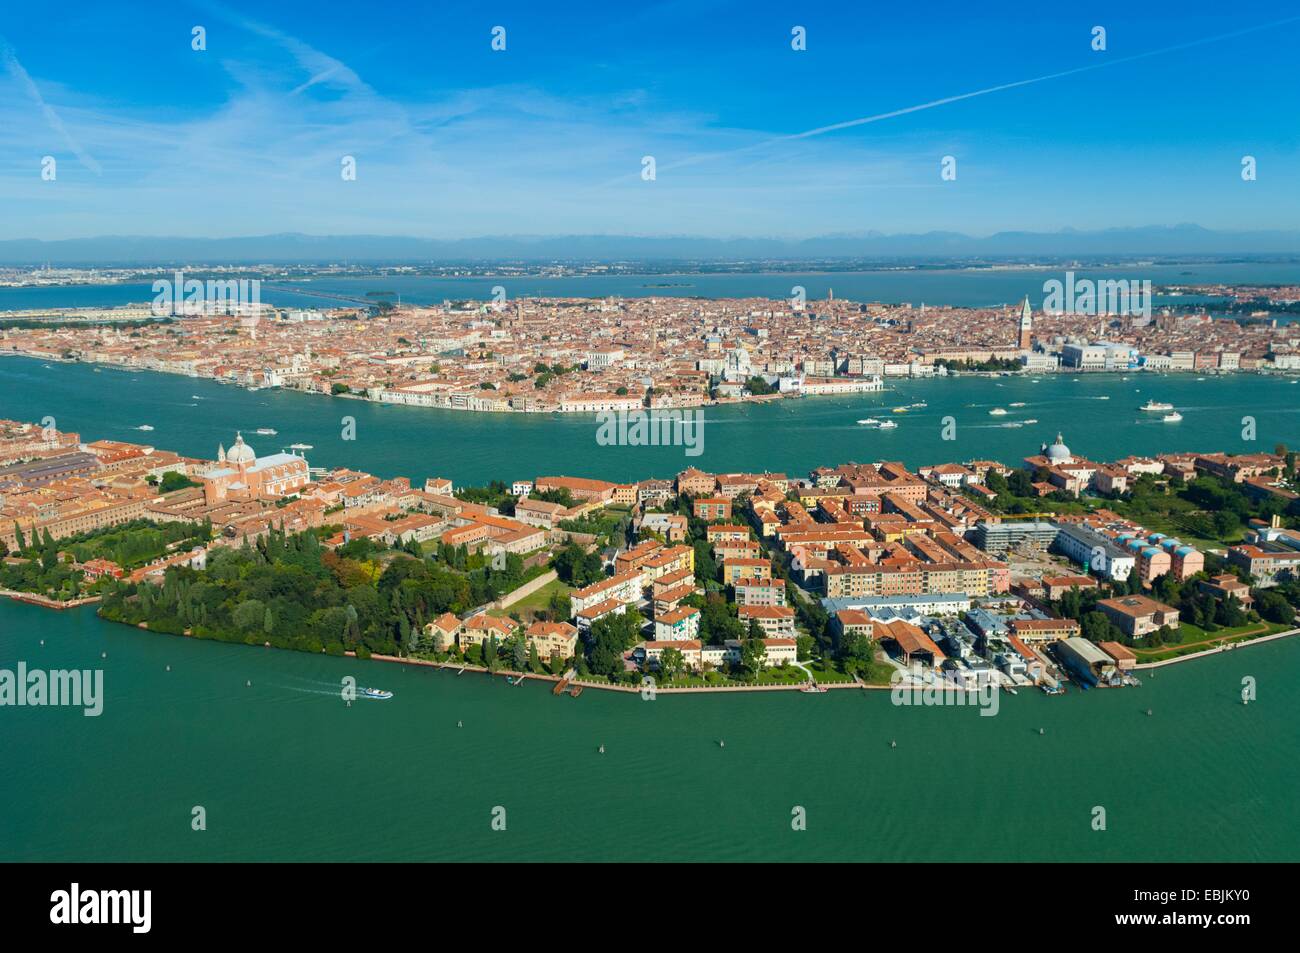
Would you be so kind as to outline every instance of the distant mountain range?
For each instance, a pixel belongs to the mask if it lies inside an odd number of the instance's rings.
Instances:
[[[491,236],[453,240],[374,235],[315,236],[295,233],[225,238],[115,236],[49,241],[18,239],[0,241],[0,265],[68,265],[410,263],[586,261],[748,261],[834,258],[914,261],[959,259],[1006,260],[1059,260],[1064,257],[1111,258],[1123,257],[1300,255],[1300,230],[1223,231],[1188,224],[1081,231],[1034,232],[1007,231],[980,238],[954,232],[891,235],[875,232],[832,235],[803,239],[760,238],[648,237],[621,235]]]

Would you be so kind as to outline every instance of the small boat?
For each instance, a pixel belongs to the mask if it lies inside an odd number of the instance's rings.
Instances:
[[[1183,416],[1176,411],[1164,415],[1161,419],[1165,423],[1176,423],[1183,420]]]
[[[1003,428],[1019,428],[1023,426],[1023,422],[1009,422],[998,425]]]
[[[1023,421],[1024,424],[1035,424],[1039,422],[1037,418],[1028,418]]]
[[[1011,407],[1017,408],[1026,406],[1025,402],[1013,402],[1008,405]]]
[[[278,434],[277,430],[270,428],[258,428],[255,432],[256,434],[266,436],[273,436]]]
[[[873,418],[866,418],[855,421],[860,425],[875,425],[880,423],[879,419]]]
[[[907,406],[900,406],[892,409],[892,413],[898,414],[907,413],[909,409]]]
[[[1138,409],[1143,411],[1156,412],[1166,412],[1175,410],[1171,403],[1159,402],[1153,400],[1149,400]]]
[[[828,691],[828,689],[819,685],[811,679],[799,689],[801,693],[824,693]]]
[[[895,429],[898,425],[894,422],[889,420],[885,420],[880,423],[878,429]]]
[[[308,450],[313,449],[313,445],[304,443],[295,443],[290,445],[290,449],[297,450]]]
[[[988,413],[993,416],[1003,416],[1009,412],[1004,408],[997,407],[990,410]]]
[[[365,697],[380,700],[387,700],[393,698],[393,693],[389,691],[372,688],[363,688],[362,693]]]
[[[203,400],[207,398],[200,397],[199,395],[191,395],[191,399],[196,400]]]
[[[929,406],[926,402],[922,401],[923,402],[917,402],[910,405],[913,408],[925,408]]]
[[[1107,395],[1099,395],[1101,396],[1096,396],[1095,400],[1096,399],[1099,400],[1108,400],[1111,398]]]
[[[139,425],[136,429],[140,431],[152,431],[155,429],[153,426],[145,424],[147,425]]]
[[[1014,687],[1010,685],[1004,684],[1003,687],[1004,691],[1011,695],[1017,695],[1018,693]]]

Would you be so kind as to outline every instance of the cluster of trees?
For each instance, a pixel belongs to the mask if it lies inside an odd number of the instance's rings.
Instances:
[[[604,567],[600,556],[593,552],[589,553],[581,546],[571,541],[553,557],[552,565],[561,581],[575,588],[583,588],[604,578]]]
[[[156,485],[160,494],[164,494],[183,489],[198,487],[202,484],[192,480],[182,472],[176,471],[166,471],[160,480],[150,476],[145,480]]]
[[[460,658],[473,665],[481,665],[493,671],[505,666],[515,671],[530,671],[537,674],[561,675],[566,668],[568,659],[560,658],[558,654],[547,660],[541,658],[534,643],[530,645],[520,629],[513,635],[501,640],[491,636],[480,645],[471,645]]]
[[[640,638],[640,630],[644,619],[633,608],[621,614],[610,615],[596,620],[584,637],[583,645],[584,655],[577,660],[580,674],[590,673],[604,676],[613,680],[639,681],[640,676],[636,672],[625,673],[623,656]]]
[[[73,554],[79,563],[95,558],[111,560],[125,569],[135,568],[160,557],[179,544],[203,544],[212,538],[212,526],[209,520],[196,524],[177,522],[155,523],[145,520],[137,520],[129,523],[62,540],[58,543],[62,549]]]
[[[601,545],[619,545],[626,539],[632,516],[627,511],[606,509],[589,512],[576,519],[562,520],[558,527],[569,532],[596,536]]]
[[[145,520],[136,521],[55,540],[47,528],[27,539],[20,527],[15,523],[15,555],[27,561],[14,564],[0,564],[0,587],[45,595],[60,600],[76,599],[92,588],[85,586],[83,572],[72,565],[96,558],[110,560],[125,569],[136,568],[165,554],[176,544],[206,542],[211,536],[211,522],[192,524],[176,522],[158,524]],[[10,555],[6,547],[1,556]]]
[[[321,546],[318,535],[330,531],[326,529],[292,535],[273,529],[254,544],[212,549],[206,571],[177,567],[167,570],[163,585],[110,583],[99,611],[105,618],[132,624],[147,622],[151,630],[178,633],[188,630],[197,637],[310,651],[400,654],[420,648],[425,624],[445,612],[462,613],[518,584],[524,573],[517,556],[504,568],[468,564],[459,570],[436,558],[422,558],[360,538],[332,551]]]
[[[1296,606],[1300,605],[1300,581],[1288,580],[1273,588],[1256,590],[1252,594],[1255,601],[1254,610],[1266,621],[1290,626],[1295,623],[1297,616]]]
[[[1042,498],[1032,484],[1047,481],[1048,475],[1042,468],[1033,472],[1022,469],[1013,470],[1007,477],[990,469],[985,480],[985,486],[997,495],[991,501],[982,496],[974,497],[979,503],[992,511],[1012,515],[1042,511],[1046,502],[1050,503],[1052,509],[1061,512],[1080,511],[1085,508],[1075,499],[1061,491],[1055,491]]]
[[[494,508],[505,515],[509,516],[513,515],[516,501],[510,491],[510,487],[500,480],[492,480],[486,486],[478,487],[463,487],[455,491],[455,496],[460,500]]]
[[[1268,606],[1268,616],[1257,610],[1247,610],[1235,596],[1220,598],[1201,589],[1196,583],[1206,578],[1206,573],[1199,573],[1186,580],[1179,580],[1171,573],[1165,573],[1152,582],[1151,596],[1159,601],[1178,609],[1180,622],[1196,626],[1208,632],[1243,626],[1264,618],[1270,621],[1288,622],[1294,618],[1294,611],[1283,596],[1260,590],[1254,594],[1257,606],[1262,602]],[[1055,605],[1061,616],[1079,621],[1082,636],[1092,641],[1115,641],[1128,645],[1139,644],[1144,647],[1166,644],[1178,644],[1184,639],[1181,630],[1166,627],[1136,640],[1124,633],[1097,606],[1097,601],[1108,596],[1142,593],[1141,585],[1135,573],[1127,581],[1114,583],[1107,593],[1097,589],[1080,590],[1073,587]]]
[[[576,365],[569,367],[559,364],[548,366],[542,362],[537,362],[534,366],[533,371],[536,376],[534,384],[536,389],[543,389],[557,376],[561,376],[577,369]]]
[[[1150,522],[1161,520],[1174,523],[1184,532],[1203,538],[1229,542],[1239,539],[1243,527],[1252,519],[1270,520],[1274,516],[1288,515],[1287,501],[1274,497],[1256,499],[1249,495],[1236,483],[1213,475],[1203,474],[1185,482],[1178,476],[1160,479],[1150,475],[1141,475],[1120,498],[1120,511],[1134,520]]]
[[[978,371],[983,372],[1006,371],[1016,371],[1023,370],[1023,366],[1018,359],[1006,358],[995,358],[978,362],[968,359],[961,361],[950,359],[936,359],[934,363],[936,367],[942,366],[951,371]]]
[[[72,570],[68,562],[59,560],[60,547],[51,537],[47,527],[43,535],[30,541],[25,540],[21,530],[15,524],[17,553],[27,561],[15,564],[0,562],[0,587],[16,591],[36,593],[60,600],[74,599],[81,595],[82,572]]]

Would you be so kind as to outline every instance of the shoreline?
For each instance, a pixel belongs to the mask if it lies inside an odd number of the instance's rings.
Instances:
[[[1081,377],[1111,375],[1124,377],[1167,376],[1214,379],[1247,376],[1267,378],[1300,377],[1300,372],[1268,368],[1223,370],[1218,368],[1150,370],[1119,368],[1110,369],[1062,368],[1050,370],[1021,370],[988,371],[960,369],[945,374],[880,376],[880,387],[829,393],[778,393],[726,399],[705,399],[688,404],[634,408],[642,412],[687,412],[698,409],[759,404],[823,397],[848,398],[892,392],[891,382],[929,381],[973,377]],[[352,392],[335,394],[307,388],[276,385],[252,385],[217,377],[158,368],[44,354],[12,347],[0,352],[0,356],[13,356],[50,363],[88,366],[94,369],[106,368],[129,373],[151,373],[209,382],[253,392],[270,390],[314,396],[364,401],[372,404],[471,414],[583,417],[596,417],[599,412],[588,410],[565,410],[559,407],[535,410],[459,407],[450,403],[437,405],[387,400]],[[857,378],[835,378],[836,381],[857,381]]]
[[[490,670],[480,665],[372,653],[366,660],[466,672],[532,680],[554,684],[562,682],[579,687],[628,694],[640,694],[643,689],[641,685],[618,685],[579,678],[520,671],[508,668]],[[1251,645],[1276,641],[1300,635],[1300,626],[1285,631],[1216,646],[1209,649],[1155,662],[1136,663],[1132,671],[1146,671],[1229,652]],[[806,680],[785,684],[754,685],[745,684],[667,687],[655,684],[655,694],[723,694],[741,692],[802,692]],[[59,611],[97,604],[103,597],[93,596],[61,603],[36,594],[0,589],[0,597],[41,608]],[[156,634],[220,644],[295,652],[265,643],[228,642],[220,639],[196,638],[188,630],[183,633],[155,632],[145,623],[136,624],[105,618],[96,611],[96,618],[105,622]],[[890,691],[901,686],[869,683],[856,679],[851,682],[818,682],[818,687],[829,690]],[[958,686],[908,686],[903,688],[931,688],[946,692],[964,691]],[[347,651],[340,657],[357,659],[356,651]],[[312,656],[318,653],[298,653]],[[1025,686],[1027,690],[1038,686]]]
[[[1139,663],[1134,666],[1134,670],[1152,670],[1179,663],[1236,650],[1243,647],[1282,639],[1300,634],[1300,626],[1281,632],[1263,635],[1234,642],[1224,643],[1208,649],[1154,662]]]
[[[101,596],[90,596],[66,601],[54,600],[40,594],[4,589],[0,589],[0,597],[6,597],[14,601],[21,602],[48,609],[62,610],[96,604],[102,600]]]

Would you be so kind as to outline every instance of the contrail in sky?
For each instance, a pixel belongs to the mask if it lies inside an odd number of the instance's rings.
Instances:
[[[865,125],[981,96],[1157,56],[1188,49],[1300,21],[1300,16],[1284,19],[1124,57],[1108,58],[1092,64],[951,96],[870,116],[848,120],[791,134],[771,137],[756,143],[731,150],[702,154],[664,165],[659,169],[672,169],[700,163],[708,160],[762,148],[777,143],[810,138],[841,130]]]
[[[98,175],[102,175],[102,168],[94,158],[84,151],[68,130],[55,110],[45,102],[36,84],[16,57],[12,47],[0,36],[0,58],[9,73],[15,78],[41,110],[49,126],[62,137],[67,146],[76,156],[83,166]]]

